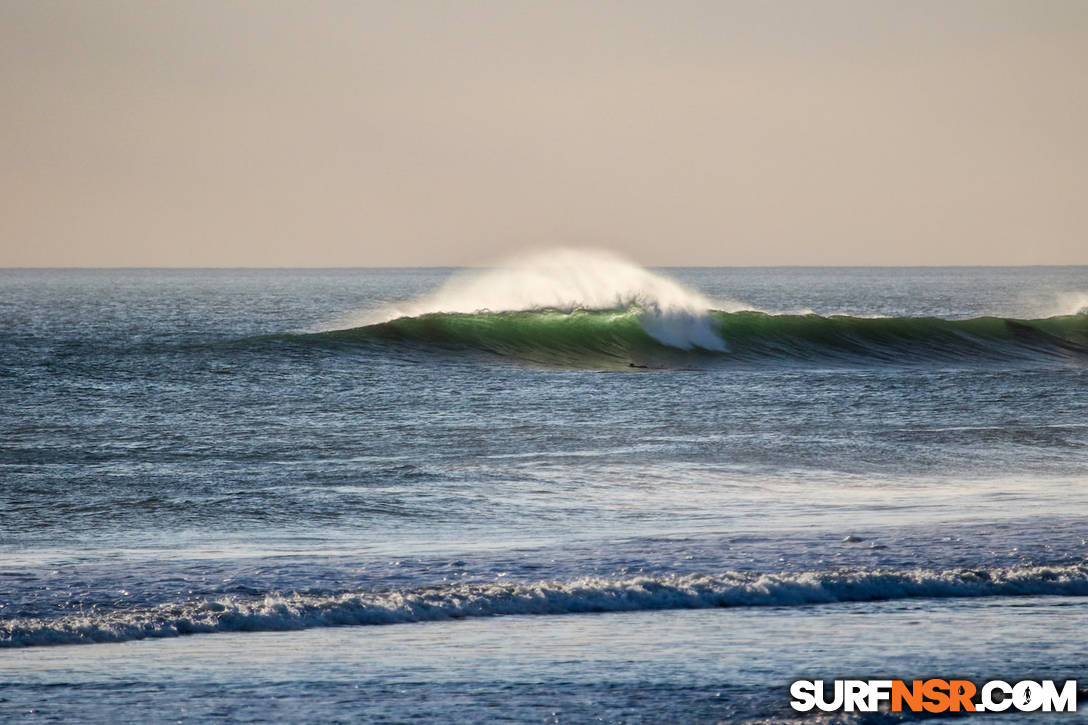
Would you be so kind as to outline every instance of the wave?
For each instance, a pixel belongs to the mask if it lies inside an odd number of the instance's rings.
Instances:
[[[474,315],[478,313],[617,311],[637,309],[642,330],[662,344],[681,349],[695,348],[723,351],[727,348],[713,329],[706,311],[716,304],[727,309],[744,309],[743,305],[726,299],[715,302],[677,282],[638,266],[611,252],[581,249],[554,249],[508,260],[495,269],[473,270],[457,274],[435,292],[420,299],[391,306],[356,317],[341,327],[370,329],[381,335],[382,323],[415,318],[434,319],[434,315]],[[591,326],[584,334],[609,333],[598,326]],[[542,319],[554,322],[558,317],[545,315]],[[613,345],[605,344],[604,349],[614,353]],[[498,347],[510,350],[499,340]]]
[[[787,606],[925,598],[987,597],[1037,595],[1088,596],[1088,564],[1078,564],[961,570],[855,570],[770,574],[729,572],[620,579],[588,578],[567,582],[545,581],[523,583],[464,584],[379,592],[354,592],[325,596],[291,594],[252,599],[233,598],[165,604],[145,609],[83,613],[52,618],[16,617],[0,621],[0,647],[111,642],[215,632],[282,631],[350,625],[377,625],[510,615],[546,615],[728,607]]]
[[[1088,362],[1088,315],[1072,315],[1032,320],[988,317],[960,320],[933,318],[880,318],[807,315],[775,315],[753,311],[730,312],[714,310],[695,315],[652,311],[633,305],[614,309],[544,309],[504,312],[434,313],[405,317],[347,330],[318,333],[319,339],[396,343],[428,348],[476,350],[536,363],[578,367],[666,367],[732,363],[805,362],[858,365],[905,365],[941,362],[964,364],[1022,361],[1059,364]]]
[[[730,300],[713,300],[672,280],[606,252],[589,250],[553,250],[506,262],[497,268],[460,273],[431,295],[355,317],[334,329],[299,337],[307,341],[391,343],[417,348],[479,351],[532,363],[582,368],[683,367],[737,363],[808,362],[857,365],[926,363],[940,360],[962,364],[1016,361],[1055,363],[1088,362],[1088,314],[1082,314],[1083,296],[1070,297],[1062,303],[1077,314],[1028,320],[993,317],[960,320],[801,314],[769,314]]]

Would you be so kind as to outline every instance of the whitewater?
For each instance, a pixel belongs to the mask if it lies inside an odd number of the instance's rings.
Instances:
[[[0,622],[0,647],[113,642],[217,632],[298,630],[319,627],[378,625],[512,615],[542,615],[753,606],[781,606],[923,598],[982,597],[1045,595],[1088,596],[1088,564],[1049,567],[1019,567],[988,570],[939,571],[843,570],[789,574],[730,573],[612,580],[581,579],[570,582],[542,582],[438,586],[415,590],[346,593],[329,596],[269,595],[259,599],[228,597],[215,600],[162,605],[147,609],[97,613],[93,611],[54,619],[20,618]]]
[[[1088,267],[880,269],[645,268],[610,252],[547,250],[474,269],[286,270],[0,270],[0,700],[0,721],[37,716],[65,721],[434,721],[794,722],[786,694],[792,679],[830,677],[1078,678],[1088,682],[1082,632],[1088,621]]]

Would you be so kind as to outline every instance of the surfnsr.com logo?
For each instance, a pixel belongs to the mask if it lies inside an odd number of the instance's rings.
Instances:
[[[898,680],[834,680],[826,683],[822,680],[799,680],[792,683],[790,705],[795,711],[806,712],[816,709],[827,712],[877,712],[881,710],[936,713],[953,712],[1001,712],[1010,710],[1024,712],[1075,712],[1077,708],[1077,685],[1075,680],[1067,680],[1059,686],[1054,680],[1007,682],[999,680],[988,681],[979,686],[968,680],[927,679],[910,681]]]

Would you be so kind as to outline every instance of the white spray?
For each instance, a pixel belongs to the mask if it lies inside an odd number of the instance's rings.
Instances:
[[[713,303],[699,293],[607,251],[578,249],[553,249],[511,259],[491,269],[460,272],[435,292],[420,299],[389,307],[355,321],[361,324],[373,324],[401,317],[438,313],[466,313],[520,311],[551,309],[567,311],[587,310],[638,309],[643,329],[657,340],[667,345],[684,349],[696,347],[718,351],[726,351],[725,342],[719,337],[708,315]],[[716,301],[714,307],[728,312],[745,308],[731,301]]]

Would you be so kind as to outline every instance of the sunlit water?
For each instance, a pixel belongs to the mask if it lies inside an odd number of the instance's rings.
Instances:
[[[1088,594],[1088,317],[1088,268],[956,269],[678,269],[647,272],[603,257],[563,254],[547,265],[529,260],[504,271],[462,275],[443,288],[453,270],[219,271],[3,271],[0,283],[0,646],[0,716],[58,720],[371,719],[698,721],[790,718],[786,686],[793,678],[829,676],[978,676],[1088,678],[1081,642]]]

